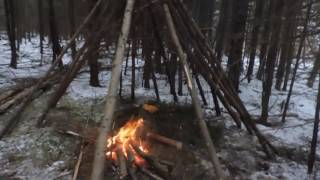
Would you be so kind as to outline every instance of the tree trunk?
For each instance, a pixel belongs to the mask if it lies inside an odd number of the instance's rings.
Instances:
[[[181,96],[183,95],[183,71],[181,65],[179,65],[178,68],[178,95]]]
[[[272,11],[272,6],[270,2],[267,10],[266,17],[262,34],[260,51],[259,58],[260,62],[258,70],[256,75],[257,79],[262,80],[264,73],[265,66],[266,62],[266,56],[268,51],[268,47],[270,39],[271,29],[271,17],[273,12]]]
[[[135,68],[136,70],[135,65],[135,61],[137,54],[137,40],[134,40],[133,38],[132,47],[131,53],[132,65],[131,84],[131,99],[134,99],[135,97]],[[134,38],[135,30],[135,29],[133,29],[133,36]]]
[[[293,88],[295,81],[297,71],[299,66],[299,62],[301,58],[301,54],[304,46],[306,37],[308,32],[308,24],[310,20],[312,5],[311,0],[308,1],[309,4],[307,9],[306,16],[304,23],[302,35],[301,39],[300,39],[298,51],[297,53],[295,66],[293,72],[291,81],[289,90],[282,117],[282,122],[285,122],[285,120],[291,97]]]
[[[313,87],[314,82],[316,78],[317,73],[319,72],[320,66],[320,45],[319,47],[319,51],[316,56],[316,59],[315,59],[312,71],[311,70],[310,75],[308,79],[307,86],[311,88]]]
[[[38,0],[38,17],[39,33],[40,49],[40,53],[41,57],[40,62],[40,66],[42,66],[43,56],[43,46],[44,34],[44,30],[43,13],[43,9],[42,9],[43,7],[42,0]]]
[[[72,37],[75,32],[75,21],[74,4],[74,0],[68,0],[68,7],[69,17],[70,33],[70,37]],[[72,59],[75,59],[76,55],[76,42],[74,42],[76,41],[72,42],[71,47]]]
[[[236,91],[240,90],[239,89],[239,83],[241,70],[242,62],[242,55],[243,47],[245,32],[246,23],[248,11],[248,5],[249,1],[247,0],[234,0],[232,4],[232,9],[233,13],[232,18],[231,39],[230,46],[231,46],[229,59],[228,60],[228,76],[231,80]]]
[[[230,23],[230,18],[231,10],[232,0],[224,0],[221,2],[220,15],[220,16],[217,29],[215,39],[216,37],[216,46],[215,50],[218,62],[221,62],[223,57],[225,44],[227,40],[227,36],[229,31]]]
[[[88,63],[90,70],[90,85],[94,87],[100,87],[99,76],[99,61],[98,63],[99,56],[99,52],[100,42],[98,42],[94,45],[93,49],[88,57]],[[87,33],[86,38],[90,37],[90,34],[94,34],[96,30],[96,28],[100,22],[99,23],[98,15],[100,12],[100,7],[97,8],[99,9],[95,12],[94,17],[95,19],[91,21],[88,25]],[[89,9],[91,10],[95,4],[96,4],[97,0],[89,0],[88,3]]]
[[[263,17],[264,7],[266,3],[265,0],[256,0],[255,16],[253,22],[253,26],[252,35],[250,43],[250,56],[248,69],[247,74],[247,79],[249,83],[252,79],[252,75],[253,73],[256,55],[256,51],[258,43],[260,30],[261,28],[261,23],[263,19]]]
[[[320,119],[319,115],[320,107],[320,79],[319,81],[318,92],[317,99],[317,103],[315,113],[315,118],[314,123],[313,134],[311,144],[310,152],[308,160],[308,173],[310,177],[313,171],[315,159],[316,153],[317,144],[318,136],[319,125]]]
[[[279,40],[281,28],[281,24],[282,12],[284,5],[284,1],[282,0],[271,0],[271,5],[273,9],[272,12],[273,12],[272,19],[271,27],[273,27],[271,34],[270,47],[267,58],[266,63],[265,77],[263,81],[263,85],[262,102],[261,122],[266,123],[267,123],[269,107],[269,101],[271,94],[273,79],[274,69],[277,56],[277,54],[279,47]]]
[[[193,16],[194,18],[197,22],[204,35],[211,41],[212,36],[213,22],[213,18],[215,7],[215,0],[204,0],[200,1],[198,0],[194,0],[193,3]]]
[[[103,118],[96,145],[95,154],[91,176],[91,180],[100,180],[104,179],[103,174],[104,176],[105,158],[106,160],[105,153],[105,144],[107,141],[107,135],[111,129],[111,125],[113,120],[115,107],[117,102],[117,94],[119,86],[119,82],[122,64],[125,52],[125,48],[127,41],[131,23],[132,16],[135,0],[127,0],[126,8],[125,8],[121,31],[119,36],[115,58],[113,62],[113,67],[112,71],[111,78],[108,88],[108,94],[106,98],[107,101],[105,107],[104,118]]]
[[[59,42],[58,31],[56,25],[55,15],[54,4],[53,0],[48,0],[49,6],[49,15],[50,37],[52,45],[53,58],[52,62],[54,62],[56,58],[60,53],[61,52],[61,48]],[[63,65],[62,61],[60,61],[59,64],[60,67],[64,66]]]
[[[290,0],[285,0],[285,16],[284,27],[282,31],[282,35],[281,52],[279,64],[277,69],[275,89],[280,90],[281,90],[281,87],[284,77],[287,63],[290,62],[291,56],[291,49],[292,45],[294,42],[294,36],[296,28],[296,18],[300,5],[298,4],[302,2],[299,0],[293,2]]]
[[[17,62],[16,37],[15,17],[14,5],[13,0],[4,0],[5,13],[6,19],[7,32],[11,50],[11,56],[10,67],[17,69]]]

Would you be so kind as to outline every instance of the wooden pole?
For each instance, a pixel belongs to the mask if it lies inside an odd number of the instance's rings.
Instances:
[[[108,94],[106,98],[107,101],[105,107],[104,117],[101,124],[100,133],[98,137],[96,146],[92,172],[91,176],[91,180],[102,180],[104,175],[105,155],[107,136],[106,136],[110,131],[117,99],[117,92],[118,92],[120,76],[122,63],[124,58],[125,48],[127,41],[131,23],[132,16],[135,0],[127,0],[126,8],[125,8],[123,21],[122,26],[117,45],[117,48],[114,61],[113,62],[113,67],[111,76],[111,80],[109,84],[108,90]]]
[[[189,66],[186,60],[188,58],[187,57],[183,50],[178,38],[170,11],[168,5],[165,3],[163,6],[170,33],[172,40],[178,51],[179,56],[181,65],[182,66],[186,76],[188,89],[190,93],[196,113],[201,132],[205,140],[205,143],[208,149],[210,157],[215,169],[218,179],[225,179],[221,165],[217,156],[216,151],[211,138],[205,121],[204,120],[203,115],[203,111],[202,113],[200,102],[198,98],[195,86],[195,83],[192,77]]]

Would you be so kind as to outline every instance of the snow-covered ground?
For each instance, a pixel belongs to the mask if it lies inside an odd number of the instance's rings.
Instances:
[[[306,85],[306,79],[312,66],[307,63],[307,67],[299,67],[298,78],[295,84],[288,113],[290,115],[285,123],[274,127],[266,127],[258,124],[260,130],[271,138],[273,143],[277,146],[287,146],[296,148],[300,148],[308,152],[312,135],[314,113],[317,90],[316,88],[308,88]],[[50,67],[51,55],[50,47],[45,43],[45,53],[43,58],[44,66],[39,66],[40,61],[39,44],[38,37],[34,37],[31,42],[27,41],[20,46],[18,69],[13,69],[8,67],[10,60],[10,52],[8,42],[3,34],[0,41],[0,80],[0,90],[15,83],[14,79],[25,77],[39,77]],[[31,165],[29,161],[23,161],[19,167],[11,167],[5,159],[5,152],[12,151],[18,152],[28,151],[28,147],[23,140],[26,137],[13,137],[17,139],[6,138],[0,142],[0,166],[21,169],[23,171],[16,173],[25,179],[38,179],[34,177],[45,177],[48,179],[55,179],[41,175],[49,174],[53,170],[58,171],[60,167],[65,161],[57,161],[48,166],[37,169],[29,169],[25,166]],[[101,72],[99,75],[102,87],[98,87],[94,88],[89,86],[89,76],[88,69],[84,68],[74,81],[71,84],[67,91],[66,95],[76,101],[82,101],[86,102],[96,99],[102,99],[106,96],[111,72],[106,70]],[[275,162],[270,163],[270,168],[265,171],[253,172],[248,179],[289,179],[297,180],[306,179],[306,167],[305,163],[280,159]],[[259,116],[260,112],[262,85],[261,81],[254,79],[250,84],[245,81],[241,82],[240,90],[241,90],[240,96],[248,110],[251,114]],[[142,88],[142,71],[143,61],[138,60],[137,65],[136,78],[136,97],[142,101],[148,99],[155,99],[155,95],[152,82],[150,80],[151,88],[149,89]],[[274,89],[270,101],[270,115],[273,122],[281,122],[281,104],[286,98],[287,92],[281,92]],[[168,102],[173,102],[173,97],[170,95],[169,86],[165,76],[156,74],[161,101]],[[131,77],[130,76],[131,62],[129,58],[128,75],[123,75],[123,96],[130,96]],[[213,113],[213,104],[210,89],[202,79],[202,83],[209,105],[205,108],[207,113]],[[179,96],[179,103],[190,103],[191,99],[188,94],[186,86],[184,84],[183,96]],[[105,65],[110,63],[110,59],[100,59],[101,63]],[[65,62],[70,62],[70,55],[65,56]],[[61,174],[64,175],[69,172],[62,171]],[[320,151],[316,152],[320,157]],[[13,150],[9,148],[14,145]],[[39,172],[34,174],[33,172]]]

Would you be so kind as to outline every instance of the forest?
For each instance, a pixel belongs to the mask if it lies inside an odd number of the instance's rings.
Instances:
[[[319,124],[320,120],[320,1],[315,0],[20,0],[0,0],[0,180],[82,180],[123,179],[134,180],[209,179],[226,180],[233,179],[266,180],[320,180]]]

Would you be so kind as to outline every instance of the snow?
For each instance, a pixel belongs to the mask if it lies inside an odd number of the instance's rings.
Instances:
[[[285,162],[284,160],[280,160],[284,162],[275,163],[271,163],[270,165],[270,169],[267,171],[261,171],[253,173],[249,178],[249,179],[254,180],[300,180],[308,179],[306,178],[307,166],[305,165],[301,165],[294,162]]]

